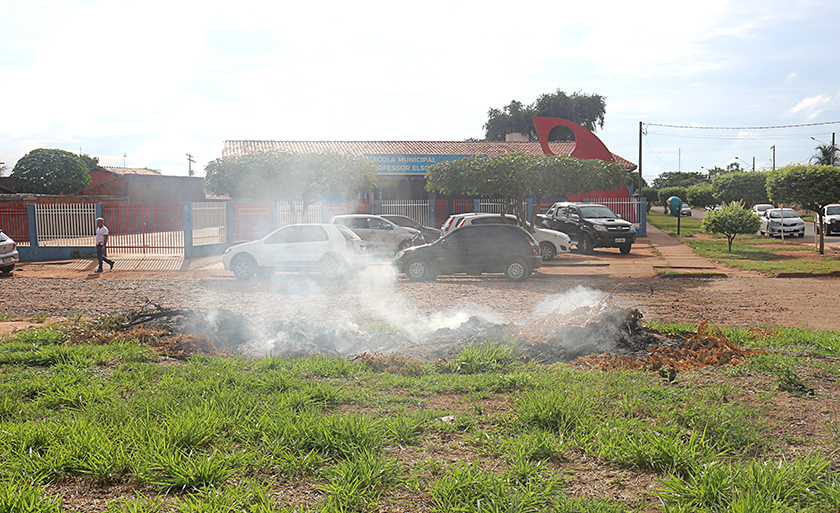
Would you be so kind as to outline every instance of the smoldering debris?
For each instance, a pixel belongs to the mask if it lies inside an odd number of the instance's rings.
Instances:
[[[639,310],[606,307],[601,305],[581,307],[567,313],[555,311],[527,324],[497,323],[478,316],[471,316],[454,328],[442,328],[431,331],[418,339],[416,333],[380,325],[363,328],[346,319],[321,322],[299,319],[257,323],[227,309],[175,310],[149,304],[140,311],[125,313],[122,328],[125,334],[159,347],[170,356],[187,358],[192,354],[201,354],[296,357],[319,354],[364,359],[364,355],[374,355],[418,361],[449,360],[465,347],[477,344],[515,344],[524,360],[547,364],[564,361],[586,369],[664,370],[667,377],[681,370],[707,365],[727,365],[758,353],[728,341],[720,330],[703,323],[695,335],[683,338],[658,332],[644,326]]]

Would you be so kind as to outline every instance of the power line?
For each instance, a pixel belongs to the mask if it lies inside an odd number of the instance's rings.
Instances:
[[[836,124],[840,124],[840,121],[833,121],[829,122],[825,122],[801,124],[782,125],[770,126],[759,126],[737,127],[719,127],[699,126],[677,125],[650,123],[645,123],[645,125],[684,129],[718,130],[750,130],[773,129],[791,128],[826,125]]]

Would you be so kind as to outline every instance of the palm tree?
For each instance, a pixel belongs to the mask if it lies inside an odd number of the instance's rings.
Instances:
[[[838,157],[838,146],[827,144],[820,144],[815,149],[818,151],[810,158],[810,163],[814,165],[834,165],[840,162],[840,157]]]

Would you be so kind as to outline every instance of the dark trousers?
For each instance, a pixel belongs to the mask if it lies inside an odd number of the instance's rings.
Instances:
[[[96,244],[96,252],[99,265],[99,270],[102,270],[103,266],[103,262],[113,266],[113,261],[108,259],[106,253],[105,247],[101,244]]]

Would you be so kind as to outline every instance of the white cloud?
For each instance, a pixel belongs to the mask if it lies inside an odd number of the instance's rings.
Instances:
[[[809,121],[816,118],[822,113],[824,109],[831,101],[832,97],[824,94],[820,94],[812,97],[807,97],[802,100],[787,112],[792,115],[804,114]]]

